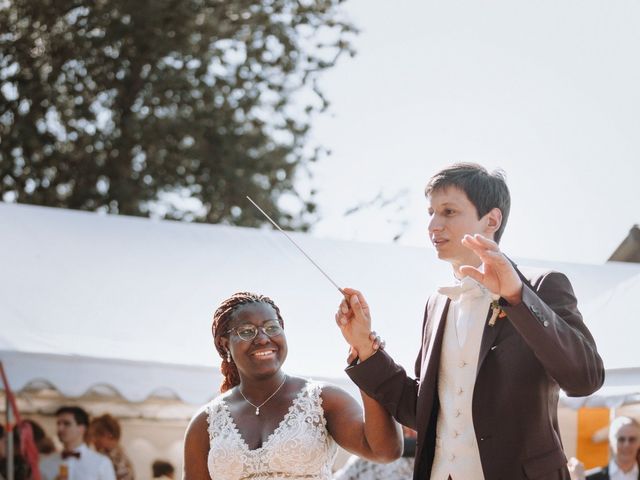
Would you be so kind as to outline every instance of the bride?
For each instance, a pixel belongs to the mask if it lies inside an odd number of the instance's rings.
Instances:
[[[377,402],[363,394],[364,415],[359,403],[340,388],[288,375],[281,368],[287,356],[287,344],[283,328],[284,322],[279,309],[269,297],[241,291],[226,299],[215,312],[212,330],[216,348],[223,360],[221,368],[224,378],[220,395],[200,410],[194,417],[187,428],[184,451],[184,480],[301,479],[329,480],[337,444],[350,452],[367,459],[383,463],[395,460],[402,454],[401,429]]]

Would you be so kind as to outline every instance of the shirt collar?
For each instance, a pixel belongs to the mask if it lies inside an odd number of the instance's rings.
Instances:
[[[89,450],[89,447],[85,444],[87,443],[82,443],[82,444],[77,447],[77,448],[72,451],[83,453]]]
[[[619,472],[625,475],[633,475],[635,479],[635,477],[637,477],[639,472],[639,468],[637,463],[635,463],[631,470],[628,472],[623,472],[615,461],[616,460],[612,460],[609,464],[609,476],[611,477],[615,474]]]
[[[453,301],[459,301],[462,297],[467,298],[474,298],[484,296],[490,296],[490,292],[485,287],[475,280],[467,276],[461,279],[456,279],[456,283],[452,286],[446,286],[438,288],[438,292],[449,297]]]

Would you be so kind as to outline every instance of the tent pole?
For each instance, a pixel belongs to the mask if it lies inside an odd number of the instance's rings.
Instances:
[[[13,417],[17,415],[19,418],[19,413],[15,407],[15,399],[13,399],[10,387],[3,366],[2,361],[0,361],[0,376],[4,389],[6,404],[6,456],[7,460],[6,475],[6,480],[14,480],[14,451],[15,449],[13,431],[16,425],[13,425]]]
[[[11,406],[7,392],[5,389],[6,405],[6,423],[7,427],[6,432],[6,460],[7,458],[6,469],[7,467],[6,476],[7,480],[14,480],[14,449],[12,421]]]

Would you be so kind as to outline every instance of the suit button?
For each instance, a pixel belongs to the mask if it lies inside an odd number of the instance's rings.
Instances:
[[[545,320],[543,323],[543,325],[544,327],[548,327],[549,325],[549,321]]]

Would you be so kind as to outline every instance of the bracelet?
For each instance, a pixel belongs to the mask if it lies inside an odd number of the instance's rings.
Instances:
[[[375,331],[373,331],[369,334],[370,338],[373,336],[372,340],[373,342],[374,350],[384,350],[386,343]],[[376,343],[378,346],[378,348],[375,347]]]
[[[371,331],[369,335],[370,340],[371,338],[373,349],[374,350],[373,355],[379,350],[384,350],[386,343],[375,331]],[[353,360],[349,362],[349,367],[352,367],[360,363],[360,359],[357,355]],[[351,352],[351,346],[350,349]]]

